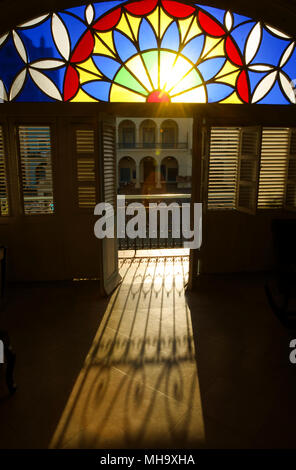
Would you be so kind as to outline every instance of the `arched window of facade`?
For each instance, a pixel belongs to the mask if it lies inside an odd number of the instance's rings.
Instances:
[[[130,120],[123,120],[119,125],[119,130],[118,128],[119,134],[119,148],[135,148],[136,136],[135,124]]]

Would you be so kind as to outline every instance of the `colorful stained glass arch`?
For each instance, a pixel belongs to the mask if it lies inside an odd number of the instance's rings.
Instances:
[[[125,1],[106,1],[83,5],[58,12],[44,15],[22,24],[0,37],[0,101],[35,102],[69,101],[74,102],[145,102],[263,104],[296,104],[295,80],[296,68],[295,38],[290,36],[269,25],[232,12],[183,1],[165,0],[131,0]]]

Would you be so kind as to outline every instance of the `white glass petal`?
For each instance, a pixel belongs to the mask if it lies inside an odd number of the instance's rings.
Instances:
[[[23,69],[17,76],[14,80],[11,87],[9,96],[9,100],[11,101],[17,96],[21,89],[24,83],[26,76],[26,69]]]
[[[252,103],[255,103],[259,101],[270,91],[274,84],[277,77],[277,71],[275,71],[270,73],[261,80],[258,84],[254,92],[252,100]]]
[[[285,65],[291,56],[294,50],[295,44],[295,42],[292,42],[287,48],[284,53],[280,62],[279,66],[282,67]]]
[[[0,37],[0,47],[2,45],[8,36],[9,33],[7,33],[3,35]]]
[[[24,44],[23,43],[20,37],[16,32],[17,31],[13,31],[13,40],[17,51],[24,62],[27,63],[27,55]]]
[[[233,24],[233,16],[231,12],[230,11],[226,11],[228,12],[225,15],[224,21],[225,23],[226,28],[229,32],[232,28]]]
[[[2,80],[0,80],[0,102],[7,101],[7,94]]]
[[[29,68],[29,72],[33,80],[38,87],[45,93],[49,96],[57,100],[61,101],[62,99],[61,95],[58,89],[51,79],[50,80],[47,76],[40,72],[36,70]]]
[[[278,37],[286,39],[290,39],[292,37],[287,35],[281,31],[269,25],[265,25],[266,29],[268,30]]]
[[[68,60],[70,55],[70,44],[68,35],[67,30],[61,19],[54,13],[52,16],[52,30],[54,39],[58,50],[64,59]]]
[[[36,25],[40,23],[50,15],[48,14],[46,14],[33,19],[18,26],[18,28],[23,28],[30,27],[34,25]]]
[[[45,59],[47,60],[42,60],[31,63],[30,66],[31,67],[39,69],[54,69],[62,66],[65,65],[65,62],[61,60],[55,59]]]
[[[94,9],[92,4],[89,4],[86,8],[85,13],[85,17],[88,24],[91,24],[94,18]]]
[[[282,87],[287,97],[291,103],[296,104],[296,89],[294,83],[288,80],[286,76],[281,72],[280,73],[280,79]]]
[[[274,69],[274,67],[270,65],[266,64],[253,64],[255,65],[250,65],[248,66],[249,70],[251,70],[261,72],[272,70]]]
[[[250,34],[246,44],[245,51],[245,58],[246,64],[249,64],[253,59],[257,53],[260,45],[262,34],[262,27],[260,22],[258,22],[253,28]]]

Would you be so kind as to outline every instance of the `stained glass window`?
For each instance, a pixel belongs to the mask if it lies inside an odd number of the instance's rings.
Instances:
[[[0,101],[30,102],[34,101],[109,102],[120,102],[225,103],[296,104],[296,95],[294,82],[296,66],[295,39],[272,26],[232,12],[183,1],[163,0],[142,0],[138,1],[103,1],[44,15],[22,24],[0,37]]]

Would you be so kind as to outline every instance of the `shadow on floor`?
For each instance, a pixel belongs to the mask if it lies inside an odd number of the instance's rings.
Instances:
[[[250,275],[212,277],[194,293],[184,294],[188,273],[188,258],[182,257],[121,260],[122,284],[108,300],[99,299],[96,283],[60,283],[30,286],[13,286],[9,289],[5,317],[18,357],[16,373],[19,389],[14,397],[7,399],[2,392],[0,404],[1,423],[0,448],[37,448],[50,446],[54,448],[191,448],[268,448],[295,447],[296,393],[296,367],[289,363],[289,343],[296,333],[286,330],[271,312],[265,296],[263,277]]]

